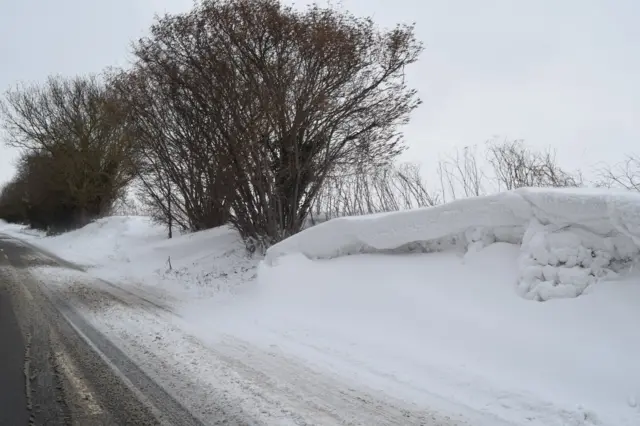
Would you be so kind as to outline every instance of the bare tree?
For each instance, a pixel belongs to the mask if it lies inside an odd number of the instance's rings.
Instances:
[[[140,62],[132,71],[111,74],[111,84],[127,103],[132,119],[132,124],[136,137],[138,155],[137,184],[139,196],[145,203],[156,220],[168,226],[170,235],[174,225],[183,230],[196,231],[223,225],[229,218],[228,184],[219,177],[226,171],[221,163],[222,157],[214,151],[215,146],[211,141],[210,123],[211,117],[196,107],[189,92],[181,88],[179,76],[164,68]]]
[[[404,77],[404,68],[416,61],[422,49],[411,26],[400,26],[388,31],[379,31],[371,20],[315,6],[302,11],[284,6],[275,0],[205,0],[188,14],[163,17],[152,27],[151,36],[136,43],[137,70],[156,75],[156,87],[184,100],[178,105],[193,112],[193,121],[182,122],[185,132],[197,129],[206,158],[220,174],[225,189],[230,189],[230,219],[251,247],[262,248],[299,230],[327,176],[338,167],[350,164],[388,164],[403,148],[398,126],[407,122],[410,112],[420,104],[415,91],[407,88]],[[170,111],[172,115],[177,106],[170,104]]]
[[[23,150],[24,174],[32,180],[39,181],[41,185],[40,192],[46,188],[62,202],[70,204],[64,208],[71,217],[62,221],[73,226],[82,226],[92,219],[109,211],[112,205],[121,195],[133,177],[133,142],[127,126],[126,114],[119,99],[95,76],[71,79],[51,78],[44,85],[20,86],[7,92],[5,101],[0,106],[0,112],[3,126],[8,136],[6,144]]]

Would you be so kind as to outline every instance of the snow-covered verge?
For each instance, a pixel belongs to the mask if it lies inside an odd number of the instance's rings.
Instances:
[[[16,225],[0,224],[0,231],[18,237],[83,267],[94,276],[108,281],[128,283],[158,297],[174,300],[215,297],[219,300],[222,294],[230,295],[238,288],[238,284],[253,280],[259,259],[248,259],[243,245],[236,232],[226,226],[193,234],[180,235],[168,240],[166,230],[150,221],[149,217],[137,216],[117,216],[100,219],[78,230],[51,237]]]
[[[332,258],[348,254],[381,252],[385,253],[426,252],[455,248],[473,252],[496,242],[521,243],[517,289],[522,296],[529,299],[544,300],[559,297],[577,297],[599,280],[612,277],[635,261],[640,253],[640,194],[620,191],[585,189],[545,189],[524,188],[489,196],[463,199],[439,206],[400,212],[358,217],[337,218],[308,229],[270,248],[265,259],[272,264],[282,255],[300,253],[312,259]]]
[[[355,424],[420,424],[420,414],[439,412],[438,419],[424,424],[637,426],[640,422],[640,330],[640,274],[632,267],[638,255],[640,200],[636,195],[603,191],[522,190],[459,202],[435,208],[331,221],[309,229],[271,248],[265,262],[245,256],[237,234],[227,227],[166,240],[164,231],[141,217],[107,218],[73,233],[55,237],[29,237],[30,242],[90,267],[88,272],[113,282],[127,298],[135,293],[169,308],[158,325],[130,299],[125,307],[89,312],[95,325],[120,342],[147,369],[181,371],[176,392],[197,393],[192,399],[206,409],[206,399],[226,399],[270,424],[282,424],[295,412],[308,419],[320,416],[314,424],[337,424],[350,417]],[[17,233],[18,227],[0,227],[0,232]],[[526,299],[548,300],[539,304]]]

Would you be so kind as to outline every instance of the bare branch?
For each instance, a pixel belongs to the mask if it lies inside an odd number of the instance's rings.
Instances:
[[[204,193],[196,188],[207,180],[216,188],[208,200],[226,209],[232,222],[251,246],[260,248],[298,231],[328,176],[340,167],[389,164],[403,149],[402,136],[397,130],[419,104],[415,91],[406,87],[403,74],[405,67],[416,61],[422,49],[411,26],[401,26],[386,32],[378,30],[371,20],[315,6],[300,11],[273,0],[205,0],[188,14],[162,17],[152,28],[151,37],[140,40],[135,47],[137,63],[123,86],[134,104],[138,103],[138,127],[150,162],[144,174],[156,181],[162,173],[176,191],[175,204],[183,207],[191,227],[193,205],[201,200]],[[211,173],[201,173],[208,166]],[[148,187],[158,188],[152,181]]]

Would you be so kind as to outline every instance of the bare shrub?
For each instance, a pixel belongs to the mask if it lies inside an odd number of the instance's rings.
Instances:
[[[379,168],[361,168],[331,176],[326,181],[314,205],[310,218],[312,224],[332,218],[343,216],[351,216],[410,209],[420,207],[437,205],[440,200],[430,192],[418,166],[409,163]]]
[[[492,167],[499,190],[510,190],[522,187],[575,187],[582,186],[583,180],[579,172],[571,173],[558,166],[554,152],[550,150],[540,152],[534,151],[525,146],[524,142],[520,140],[506,141],[500,143],[492,142],[488,144],[487,158]]]
[[[140,201],[135,195],[128,191],[114,203],[111,209],[108,213],[111,216],[144,216],[149,214],[144,208]]]
[[[454,154],[448,156],[444,159],[439,161],[437,172],[440,183],[440,191],[443,202],[451,200],[455,200],[461,197],[466,197],[479,196],[484,194],[487,188],[486,175],[478,161],[476,147],[465,147],[461,153],[458,149]]]
[[[509,141],[502,143],[490,143],[486,145],[466,147],[448,155],[438,162],[436,173],[440,189],[436,192],[429,189],[416,164],[395,165],[379,168],[352,168],[329,176],[314,206],[310,220],[311,224],[341,216],[350,216],[408,209],[439,204],[458,199],[485,195],[490,192],[514,189],[525,186],[537,186],[556,187],[579,186],[583,183],[580,173],[570,174],[560,167],[550,151],[541,152],[529,149],[522,141]],[[486,151],[478,151],[483,146]]]
[[[479,154],[477,146],[469,147],[459,150],[439,161],[437,169],[437,174],[439,178],[441,198],[445,202],[461,198],[484,195],[491,192],[516,189],[522,187],[577,187],[583,185],[583,178],[580,172],[570,172],[562,168],[558,163],[553,150],[537,151],[527,147],[522,140],[506,140],[502,142],[489,141],[484,147],[484,151]]]
[[[406,88],[403,72],[406,66],[416,61],[421,49],[411,26],[400,26],[389,31],[380,31],[370,19],[360,19],[348,14],[315,6],[299,11],[273,0],[205,0],[190,13],[162,18],[152,27],[151,36],[141,40],[135,45],[136,70],[154,75],[154,87],[172,96],[171,102],[157,112],[172,121],[179,109],[192,111],[191,121],[177,121],[185,133],[197,131],[202,155],[187,156],[191,162],[203,161],[219,173],[214,180],[224,183],[221,188],[232,192],[215,195],[217,199],[229,197],[231,221],[252,249],[260,249],[299,230],[326,178],[336,167],[355,163],[386,164],[403,149],[397,127],[407,122],[409,114],[419,103],[415,91]],[[156,177],[169,181],[161,198],[176,189],[176,184],[160,171]],[[172,152],[163,161],[178,161]],[[187,179],[188,170],[179,172]]]
[[[625,160],[612,166],[605,166],[600,168],[599,173],[600,180],[596,183],[600,186],[611,188],[620,188],[640,192],[640,157],[636,155],[628,155]]]

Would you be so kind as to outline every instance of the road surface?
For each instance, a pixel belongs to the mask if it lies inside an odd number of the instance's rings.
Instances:
[[[23,425],[28,424],[29,417],[27,405],[26,390],[26,383],[24,371],[25,343],[11,304],[11,300],[4,291],[0,291],[0,298],[0,385],[0,425]],[[3,255],[0,261],[1,266],[6,260]]]
[[[44,265],[65,268],[77,267],[10,236],[0,233],[0,359],[0,425],[76,425],[80,426],[107,425],[198,425],[202,424],[134,364],[131,360],[99,332],[86,322],[58,295],[47,288],[47,284],[31,275],[30,268]]]

